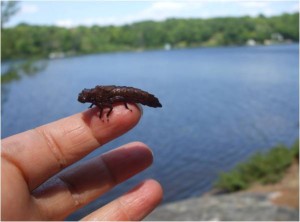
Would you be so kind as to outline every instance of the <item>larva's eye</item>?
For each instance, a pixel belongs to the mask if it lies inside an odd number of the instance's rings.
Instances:
[[[78,101],[84,103],[86,101],[86,97],[82,94],[79,94],[78,99]]]

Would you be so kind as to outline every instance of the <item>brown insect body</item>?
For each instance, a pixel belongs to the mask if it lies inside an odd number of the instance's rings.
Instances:
[[[108,117],[113,109],[112,104],[118,102],[124,102],[125,107],[128,109],[127,103],[131,102],[136,103],[140,103],[152,107],[162,107],[158,99],[153,95],[147,92],[133,87],[121,86],[110,85],[108,86],[97,86],[91,89],[85,89],[79,94],[78,99],[79,102],[84,103],[88,102],[91,103],[90,109],[95,104],[100,110],[99,116],[101,119],[103,109],[107,107],[110,108],[106,116]]]

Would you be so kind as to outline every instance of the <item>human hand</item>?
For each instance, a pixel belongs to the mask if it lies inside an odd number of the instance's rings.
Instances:
[[[3,139],[1,152],[2,166],[1,194],[2,200],[1,208],[2,212],[1,220],[62,220],[70,214],[103,194],[118,184],[148,167],[152,162],[152,153],[145,144],[138,142],[129,143],[85,162],[72,168],[61,171],[82,158],[98,147],[125,133],[137,124],[141,115],[140,110],[134,105],[129,105],[132,112],[121,105],[115,105],[108,121],[103,121],[97,116],[98,108],[93,108],[86,111],[28,131]],[[157,206],[162,197],[162,187],[154,180],[146,180],[127,193],[83,218],[83,220],[141,220]]]

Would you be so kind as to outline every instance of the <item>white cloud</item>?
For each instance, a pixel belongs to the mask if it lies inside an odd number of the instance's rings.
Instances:
[[[31,14],[35,13],[39,11],[39,9],[36,5],[32,4],[24,4],[21,6],[20,13],[27,14]]]
[[[73,27],[79,24],[75,24],[75,22],[73,20],[69,19],[63,19],[65,20],[60,20],[56,21],[55,25],[57,26],[69,28]]]
[[[169,10],[178,10],[183,8],[184,7],[182,2],[155,2],[151,5],[150,10],[158,11]]]
[[[175,2],[171,2],[169,1],[165,2],[157,1],[159,2],[154,2],[150,7],[142,11],[136,15],[136,19],[140,20],[147,19],[157,20],[161,20],[165,19],[169,17],[177,17],[191,10],[199,9],[203,6],[204,2],[196,1],[189,1],[183,2],[185,1]]]
[[[265,7],[267,6],[267,2],[250,1],[249,2],[244,1],[246,2],[239,2],[240,5],[247,8],[258,8]]]
[[[202,7],[203,3],[199,2],[184,2],[158,1],[154,1],[149,7],[134,14],[129,14],[121,16],[97,17],[91,17],[82,19],[79,21],[69,19],[65,19],[57,21],[56,24],[57,25],[65,27],[72,27],[80,25],[90,26],[95,25],[119,25],[128,24],[139,21],[148,20],[160,21],[172,17],[177,17],[192,9],[198,8]]]
[[[266,15],[267,16],[271,16],[277,13],[274,11],[274,7],[271,6],[272,2],[270,1],[245,1],[243,2],[239,2],[239,4],[241,7],[240,13],[241,12],[243,14],[252,16],[256,16],[260,14]],[[275,0],[274,2],[276,3]]]
[[[247,1],[239,2],[239,5],[242,7],[241,10],[244,14],[247,14],[252,16],[256,16],[259,14],[263,14],[267,16],[272,16],[277,15],[284,12],[290,13],[299,12],[299,3],[291,4],[290,5],[290,6],[285,8],[285,9],[279,10],[278,7],[273,7],[277,4],[283,3],[280,1],[274,1],[268,0],[270,1]]]
[[[83,18],[62,19],[56,22],[56,25],[70,28],[81,25],[87,26],[98,25],[104,26],[109,25],[120,25],[129,24],[140,21],[147,20],[161,21],[170,18],[174,17],[178,18],[197,17],[205,18],[225,16],[244,16],[242,15],[256,16],[262,14],[270,16],[282,13],[283,12],[273,7],[277,4],[276,1],[245,1],[227,1],[223,0],[213,1],[194,1],[188,0],[186,1],[155,1],[148,3],[148,7],[134,13],[128,14],[119,14],[119,15],[87,17]],[[299,11],[298,4],[292,4],[288,7],[290,11]]]
[[[299,12],[299,3],[300,2],[296,3],[295,4],[291,6],[291,12]]]

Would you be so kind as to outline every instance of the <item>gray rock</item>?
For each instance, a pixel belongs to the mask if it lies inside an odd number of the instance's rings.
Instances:
[[[195,220],[200,221],[274,221],[299,221],[299,211],[295,209],[277,206],[271,203],[270,198],[270,194],[266,193],[265,194],[251,193],[235,193],[233,194],[227,194],[210,196],[206,196],[198,198],[194,198],[173,203],[163,205],[152,212],[145,220],[155,221],[158,220],[162,221],[166,220],[170,221],[174,220],[181,221],[191,221]]]

